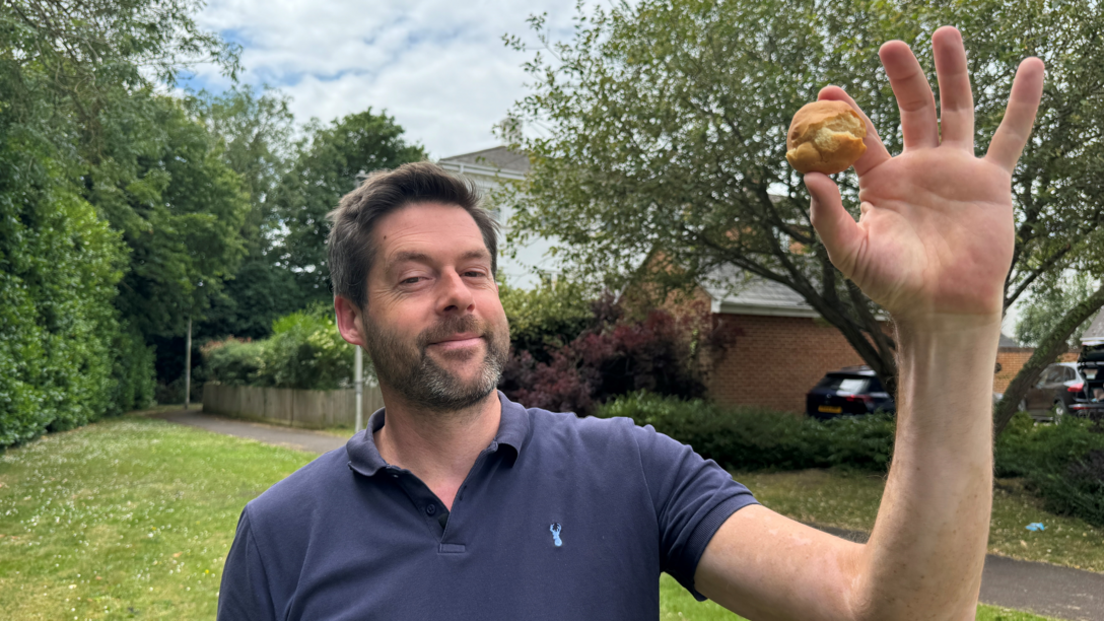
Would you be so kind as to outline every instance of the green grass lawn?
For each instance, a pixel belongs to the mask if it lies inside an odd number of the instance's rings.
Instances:
[[[0,456],[0,610],[4,619],[214,619],[221,568],[232,540],[238,515],[246,502],[309,461],[315,456],[144,418],[127,417],[49,436]]]
[[[1057,516],[1043,511],[1042,502],[1024,490],[1021,481],[1001,479],[996,485],[989,543],[989,552],[1019,559],[1046,562],[1104,573],[1104,530],[1076,518]],[[771,473],[736,473],[735,478],[749,487],[761,502],[776,511],[805,522],[869,532],[873,525],[884,486],[884,477],[860,473],[810,470],[795,472]],[[1047,530],[1040,532],[1027,531],[1025,527],[1032,522],[1043,522]]]
[[[233,537],[236,520],[245,503],[310,460],[313,455],[131,415],[44,438],[0,455],[0,618],[24,620],[101,619],[213,619],[223,562]],[[882,488],[877,478],[835,473],[806,472],[739,476],[769,506],[800,519],[851,528],[868,528]],[[661,582],[661,620],[739,619],[711,602],[699,603],[666,575]],[[1031,514],[1033,520],[1064,527],[1049,539],[1032,539],[1022,556],[1042,550],[1044,543],[1065,556],[1092,548],[1087,539],[1061,547],[1055,542],[1074,541],[1072,523],[1014,508],[1026,498],[1014,488],[1005,500],[1008,524]],[[978,620],[1030,621],[1041,617],[979,606]]]

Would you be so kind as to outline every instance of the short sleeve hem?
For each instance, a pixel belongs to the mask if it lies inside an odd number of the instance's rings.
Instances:
[[[744,491],[720,502],[698,523],[688,541],[686,548],[688,553],[684,556],[685,560],[684,565],[671,575],[699,601],[704,601],[708,599],[695,589],[694,580],[698,564],[707,546],[721,526],[725,521],[739,510],[747,506],[760,504],[749,491]]]

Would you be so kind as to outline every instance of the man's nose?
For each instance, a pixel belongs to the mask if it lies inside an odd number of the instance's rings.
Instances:
[[[438,311],[443,313],[460,312],[470,312],[474,307],[474,298],[470,289],[460,274],[454,271],[449,271],[442,278],[443,291],[439,301]]]

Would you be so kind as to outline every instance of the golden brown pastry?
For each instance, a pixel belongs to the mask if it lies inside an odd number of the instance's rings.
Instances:
[[[832,174],[844,171],[852,165],[866,150],[863,140],[866,135],[866,126],[863,118],[846,103],[841,101],[825,100],[806,104],[794,115],[787,137],[787,159],[792,166],[801,173],[817,172]]]

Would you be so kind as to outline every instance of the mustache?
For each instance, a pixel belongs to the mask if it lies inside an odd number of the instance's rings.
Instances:
[[[458,317],[450,317],[438,324],[423,331],[418,338],[419,347],[424,350],[430,344],[444,340],[458,333],[471,332],[486,338],[487,333],[486,326],[474,316],[469,315]]]

